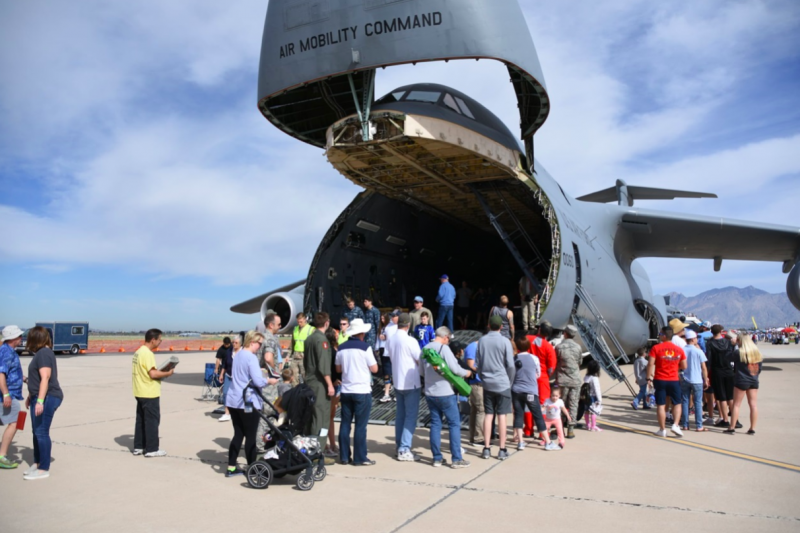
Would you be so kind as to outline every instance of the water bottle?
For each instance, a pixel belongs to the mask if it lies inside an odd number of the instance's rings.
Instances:
[[[245,405],[244,412],[247,413],[252,413],[253,411],[253,404],[251,398],[251,394],[249,390],[246,392]]]

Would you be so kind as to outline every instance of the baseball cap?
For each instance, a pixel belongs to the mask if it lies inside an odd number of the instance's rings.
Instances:
[[[388,314],[393,317],[396,316],[400,316],[401,312],[399,309],[395,309]]]
[[[399,316],[398,322],[398,326],[401,327],[409,326],[411,322],[410,314],[406,313],[401,313]]]
[[[578,331],[575,325],[568,325],[564,330],[570,337],[575,338],[578,336]]]
[[[444,275],[440,276],[440,279],[449,279],[449,278],[447,274],[442,274]]]
[[[416,296],[414,299],[415,302],[424,302],[424,299],[420,296]]]
[[[692,330],[687,328],[686,330],[685,337],[686,340],[697,338],[697,334],[696,332]]]
[[[490,326],[502,326],[503,323],[502,318],[498,315],[494,315],[490,317],[489,322]]]

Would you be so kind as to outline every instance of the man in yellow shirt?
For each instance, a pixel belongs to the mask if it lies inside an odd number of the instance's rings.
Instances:
[[[301,378],[305,379],[305,368],[303,362],[305,340],[316,329],[308,323],[305,313],[301,312],[296,315],[297,324],[293,331],[293,336],[292,355],[288,366],[293,370],[292,382],[292,386],[296,385],[300,382]]]
[[[132,361],[132,375],[133,393],[137,403],[133,454],[148,457],[161,457],[166,455],[165,451],[159,449],[159,439],[158,432],[160,420],[160,404],[161,380],[170,376],[174,373],[174,368],[167,371],[159,371],[156,366],[153,350],[157,349],[161,342],[162,331],[157,329],[149,329],[145,335],[145,343],[134,354]]]

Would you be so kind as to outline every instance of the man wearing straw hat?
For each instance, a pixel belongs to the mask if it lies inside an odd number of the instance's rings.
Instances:
[[[16,468],[18,463],[7,458],[6,454],[17,430],[17,421],[20,410],[20,402],[23,398],[22,391],[24,379],[16,347],[21,344],[23,332],[18,326],[12,325],[2,329],[2,345],[0,349],[0,392],[3,398],[2,409],[0,413],[0,425],[5,426],[0,445],[0,468],[9,469]]]

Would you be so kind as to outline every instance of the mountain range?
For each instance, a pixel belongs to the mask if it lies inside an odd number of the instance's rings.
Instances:
[[[752,327],[754,318],[759,328],[777,327],[800,321],[800,313],[790,302],[786,293],[772,294],[751,286],[743,288],[729,287],[709,290],[689,298],[681,293],[673,292],[667,294],[671,305],[686,313],[692,313],[700,319],[721,324],[727,327]]]

